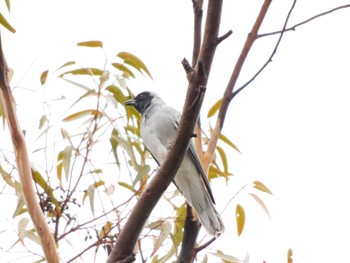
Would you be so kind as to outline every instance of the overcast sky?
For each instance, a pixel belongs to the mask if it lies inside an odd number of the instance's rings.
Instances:
[[[244,185],[257,179],[265,183],[274,193],[273,197],[261,195],[270,210],[271,220],[247,194],[241,193],[236,200],[246,206],[247,225],[242,236],[237,239],[234,221],[234,211],[225,210],[224,216],[228,230],[213,246],[241,259],[248,253],[253,263],[258,262],[276,263],[285,262],[288,248],[294,249],[295,263],[324,262],[343,262],[348,257],[350,230],[349,188],[350,132],[349,116],[350,110],[350,50],[349,26],[350,22],[350,9],[345,9],[308,23],[293,32],[286,33],[277,54],[264,72],[231,103],[223,132],[240,148],[242,155],[232,152],[230,159],[230,169],[235,175],[227,186],[223,181],[215,180],[213,186],[219,210],[222,210],[230,196]],[[184,56],[191,60],[192,42],[192,5],[190,0],[174,1],[107,1],[47,1],[32,0],[28,1],[12,1],[12,11],[9,19],[18,32],[14,35],[2,30],[4,50],[10,67],[16,71],[12,84],[34,90],[40,87],[39,74],[46,69],[53,69],[77,55],[76,43],[89,40],[103,40],[107,55],[113,56],[121,51],[131,52],[143,60],[153,75],[153,80],[141,77],[130,85],[135,93],[148,89],[158,92],[166,102],[181,110],[187,85],[185,74],[180,62]],[[226,0],[224,4],[221,29],[221,35],[231,29],[234,33],[218,47],[202,111],[203,119],[210,107],[222,95],[246,36],[254,22],[262,1],[238,1]],[[248,58],[238,82],[238,87],[246,82],[268,58],[277,40],[275,36],[257,40]],[[319,1],[315,0],[304,0],[298,2],[292,15],[289,26],[327,10],[348,3],[337,0]],[[273,1],[260,33],[281,29],[292,1]],[[26,97],[16,98],[22,119],[22,129],[30,130],[32,123],[26,110],[33,107]]]

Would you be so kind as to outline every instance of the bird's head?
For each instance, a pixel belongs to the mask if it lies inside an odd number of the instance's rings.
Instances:
[[[146,109],[150,106],[153,98],[158,97],[155,93],[148,91],[146,91],[139,94],[133,99],[126,101],[125,106],[133,106],[136,110],[142,114],[144,113]]]

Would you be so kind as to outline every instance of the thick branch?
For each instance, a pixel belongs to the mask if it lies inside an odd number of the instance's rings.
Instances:
[[[260,12],[250,33],[247,38],[240,55],[237,61],[226,89],[224,95],[222,99],[222,103],[220,108],[217,121],[212,135],[209,142],[207,151],[206,151],[204,160],[203,165],[206,170],[209,165],[211,160],[217,144],[218,139],[222,129],[229,104],[231,100],[230,98],[244,63],[253,44],[257,37],[258,31],[265,17],[269,7],[271,3],[271,0],[265,0],[261,8]]]
[[[198,82],[201,86],[206,87],[207,82],[217,45],[223,40],[218,37],[218,34],[220,26],[221,13],[222,7],[222,0],[209,0],[208,5],[203,40],[198,58],[194,57],[198,54],[194,52],[193,61],[196,61],[197,68],[196,66],[197,73],[203,72],[198,75],[204,75],[203,80]],[[190,206],[188,206],[184,230],[184,237],[179,258],[179,262],[187,263],[192,262],[196,254],[194,246],[195,247],[196,240],[201,226],[198,224],[198,220],[194,221],[193,218],[192,213],[189,213]],[[197,135],[196,142],[196,147],[202,160],[203,157],[201,143],[201,137],[197,134],[201,134],[200,123],[198,120],[196,131]],[[194,45],[195,49],[198,45],[198,39],[195,34]],[[198,18],[195,12],[195,22]],[[200,31],[200,28],[196,27],[195,30]],[[190,87],[193,83],[190,80]],[[224,38],[229,35],[227,33]]]
[[[40,240],[47,262],[54,263],[60,262],[59,257],[57,253],[56,246],[52,233],[50,231],[36,197],[36,193],[34,189],[30,164],[24,136],[17,119],[12,93],[10,88],[7,75],[8,69],[2,48],[1,37],[0,35],[0,75],[1,103],[3,104],[6,114],[6,119],[8,124],[15,153],[16,159],[22,190],[28,211]]]

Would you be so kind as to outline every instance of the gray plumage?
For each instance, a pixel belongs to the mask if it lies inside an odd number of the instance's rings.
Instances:
[[[146,147],[160,166],[163,163],[166,157],[168,151],[172,146],[177,130],[181,115],[178,111],[167,105],[163,101],[156,93],[147,91],[139,94],[132,100],[127,101],[125,105],[134,107],[140,112],[142,117],[141,124],[141,136]],[[220,216],[214,206],[215,201],[206,175],[202,167],[194,147],[193,141],[191,140],[188,150],[180,167],[174,179],[174,183],[190,205],[195,209],[202,224],[208,233],[216,237],[225,230],[224,225]]]

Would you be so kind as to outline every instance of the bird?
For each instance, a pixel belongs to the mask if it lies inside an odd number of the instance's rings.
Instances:
[[[151,154],[159,166],[164,162],[168,152],[171,148],[174,141],[181,115],[177,110],[167,105],[154,91],[145,91],[140,93],[132,99],[126,101],[125,106],[133,106],[141,115],[140,134],[146,148]],[[220,234],[224,232],[225,227],[220,215],[216,210],[214,197],[208,180],[195,149],[193,139],[191,139],[188,149],[182,162],[174,178],[173,182],[185,199],[195,210],[200,221],[207,233],[217,238]]]

